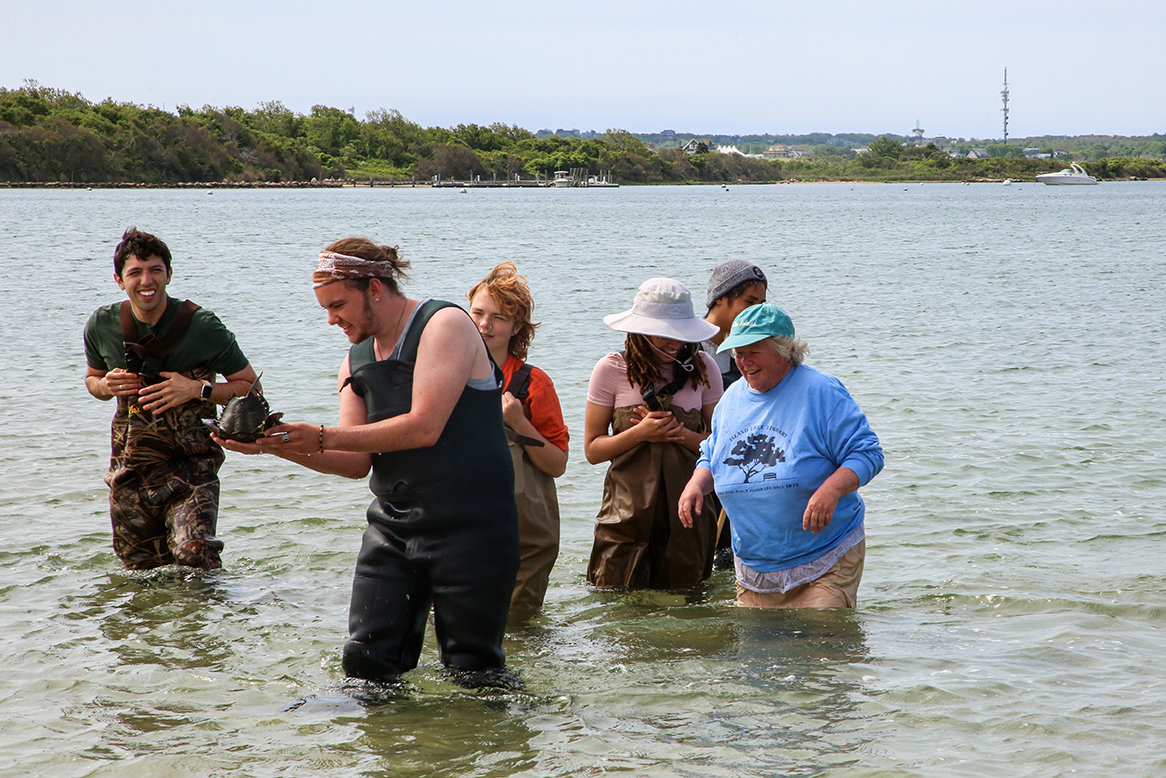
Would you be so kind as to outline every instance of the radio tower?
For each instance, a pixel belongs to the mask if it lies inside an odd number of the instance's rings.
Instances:
[[[1004,136],[1004,143],[1007,144],[1008,132],[1008,110],[1009,92],[1007,78],[1007,67],[1004,70],[1004,85],[1001,94],[1003,102],[1003,112],[1004,122],[1003,126]]]

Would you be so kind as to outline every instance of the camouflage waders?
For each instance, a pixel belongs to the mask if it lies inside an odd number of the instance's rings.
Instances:
[[[128,569],[141,570],[172,564],[205,569],[219,568],[222,542],[215,537],[219,494],[218,470],[225,458],[222,449],[211,440],[209,428],[200,419],[211,414],[211,404],[197,399],[159,414],[131,410],[130,400],[120,396],[111,429],[111,462],[105,480],[110,488],[110,508],[114,550]],[[197,380],[213,380],[215,373],[199,366],[182,374]]]

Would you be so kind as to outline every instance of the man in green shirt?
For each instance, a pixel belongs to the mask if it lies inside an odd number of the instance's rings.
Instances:
[[[114,550],[127,569],[146,569],[171,564],[207,569],[219,568],[222,541],[215,537],[219,494],[218,470],[225,457],[201,419],[215,417],[215,406],[247,392],[257,376],[229,330],[210,311],[166,295],[166,288],[172,277],[171,254],[166,244],[152,235],[129,228],[115,250],[114,279],[129,299],[95,310],[85,327],[86,389],[99,400],[118,400],[111,428],[111,462],[105,479],[109,487]],[[214,382],[221,373],[226,382]]]

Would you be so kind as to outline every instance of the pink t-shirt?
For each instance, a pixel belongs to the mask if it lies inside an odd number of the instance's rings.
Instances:
[[[600,359],[594,369],[589,382],[587,402],[611,408],[642,405],[643,401],[641,388],[637,385],[633,386],[628,379],[626,362],[620,353],[611,353]],[[683,410],[700,409],[707,405],[715,404],[723,394],[722,378],[714,359],[702,350],[697,356],[704,361],[710,385],[693,388],[690,380],[672,397],[672,405]],[[655,388],[660,389],[672,380],[675,363],[670,363],[661,368],[662,379]]]

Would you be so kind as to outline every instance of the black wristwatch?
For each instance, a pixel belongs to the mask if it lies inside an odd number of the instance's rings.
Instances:
[[[210,401],[213,390],[213,383],[204,380],[202,389],[200,395],[202,399]]]

